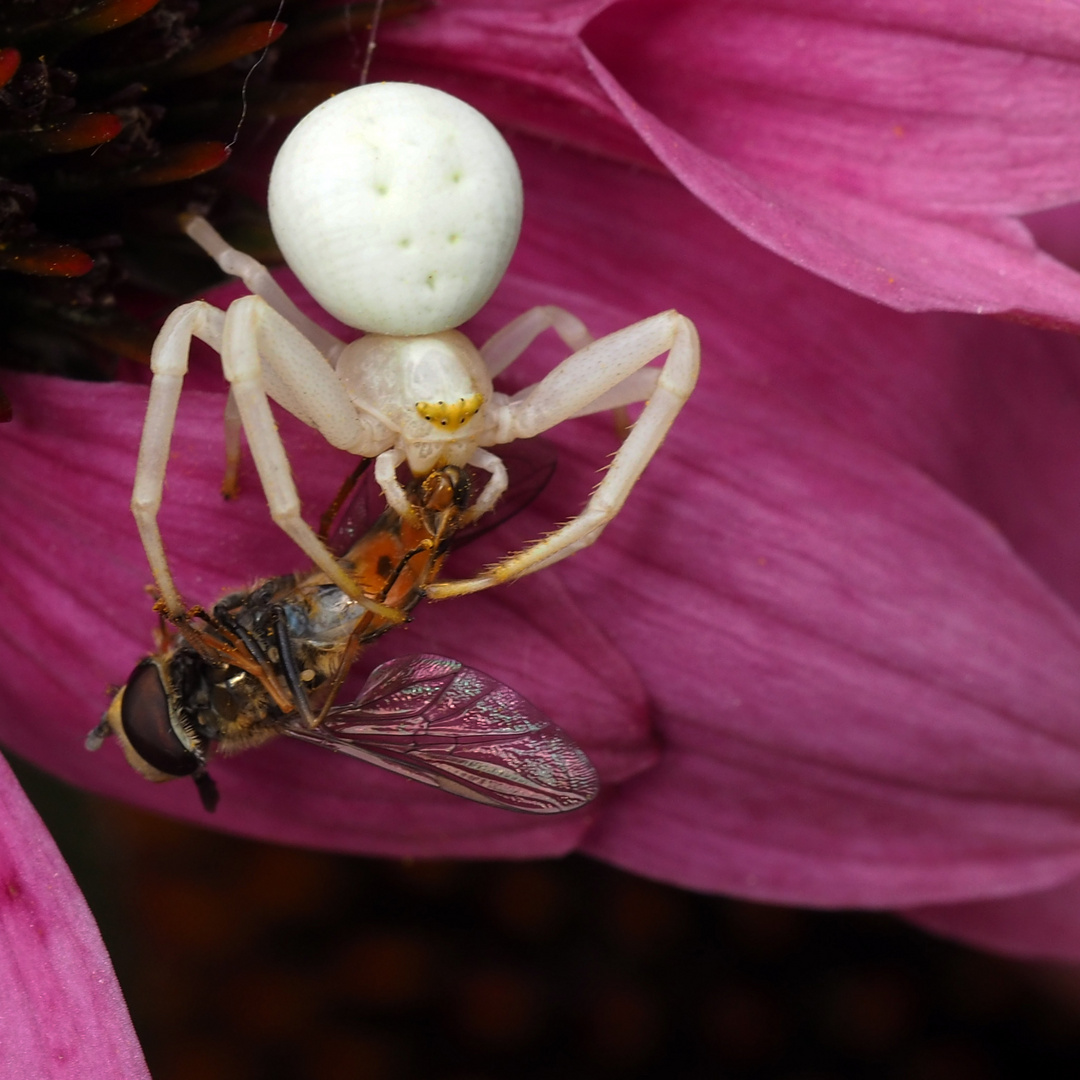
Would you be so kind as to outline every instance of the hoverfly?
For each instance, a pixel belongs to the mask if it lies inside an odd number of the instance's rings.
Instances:
[[[425,655],[394,659],[376,668],[354,702],[336,705],[337,694],[362,647],[405,619],[439,571],[455,535],[467,519],[471,491],[468,470],[447,466],[413,480],[407,489],[411,512],[405,517],[388,507],[343,556],[342,565],[373,605],[352,599],[319,569],[270,579],[249,590],[225,597],[210,611],[195,607],[175,621],[176,636],[138,664],[86,741],[89,749],[97,749],[108,735],[115,734],[132,768],[154,782],[191,775],[207,811],[217,806],[217,788],[206,770],[210,757],[254,747],[282,734],[357,758],[478,802],[531,813],[555,813],[579,808],[598,794],[598,776],[585,754],[531,703],[494,678],[449,658]]]

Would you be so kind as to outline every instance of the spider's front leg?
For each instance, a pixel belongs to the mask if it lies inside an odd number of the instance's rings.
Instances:
[[[466,594],[531,573],[593,543],[622,506],[637,479],[662,442],[670,426],[695,385],[700,365],[700,348],[695,325],[675,311],[667,311],[593,342],[566,359],[539,383],[516,396],[497,417],[494,444],[532,437],[569,418],[648,398],[647,405],[616,454],[606,474],[578,516],[538,542],[492,566],[472,579],[436,582],[427,588],[428,597],[437,599]],[[662,369],[645,369],[645,364],[666,352],[668,356]]]
[[[261,297],[271,308],[295,327],[332,365],[346,345],[303,313],[272,276],[268,269],[251,256],[234,248],[201,215],[183,214],[180,219],[184,232],[212,258],[223,271],[240,279],[254,295]],[[238,495],[238,476],[240,461],[240,439],[241,423],[234,396],[231,392],[226,402],[225,419],[226,466],[222,487],[225,497],[231,499]]]
[[[383,452],[392,441],[392,433],[378,420],[357,410],[324,356],[311,343],[308,338],[258,296],[246,296],[234,302],[226,313],[221,339],[222,365],[274,520],[334,584],[373,613],[398,622],[402,614],[366,598],[311,527],[302,519],[300,502],[289,462],[267,399],[268,394],[288,411],[321,433],[331,445],[368,458]]]
[[[268,269],[251,256],[234,248],[200,215],[186,214],[180,218],[185,233],[207,253],[225,273],[238,277],[253,294],[259,296],[280,315],[298,329],[326,359],[333,363],[346,344],[321,327],[302,312],[272,276]]]
[[[546,305],[530,309],[496,332],[479,350],[493,379],[509,367],[542,332],[552,328],[566,346],[577,353],[595,340],[583,322],[573,314],[558,306]],[[624,380],[589,402],[574,416],[582,416],[610,409],[623,410],[627,405],[648,399],[655,387],[660,371],[654,367],[634,371]],[[530,387],[515,395],[514,401],[529,395],[534,388]]]
[[[201,300],[178,307],[166,321],[153,346],[151,361],[152,379],[149,400],[141,439],[131,506],[157,589],[169,618],[175,620],[184,616],[185,606],[176,588],[166,555],[157,519],[162,499],[166,471],[182,384],[187,371],[191,340],[195,336],[220,351],[225,313]]]

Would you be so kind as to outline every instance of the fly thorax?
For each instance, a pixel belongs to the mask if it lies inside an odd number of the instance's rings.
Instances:
[[[302,595],[302,602],[281,605],[289,635],[296,645],[317,647],[344,643],[367,609],[333,585],[323,584],[307,590]]]

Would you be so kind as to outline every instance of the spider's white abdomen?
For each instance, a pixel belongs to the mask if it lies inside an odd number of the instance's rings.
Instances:
[[[441,91],[413,84],[382,83],[353,88],[319,105],[294,129],[279,152],[270,178],[269,209],[274,234],[288,263],[322,307],[349,326],[381,334],[412,335],[436,333],[462,324],[486,302],[504,273],[520,231],[522,200],[520,176],[511,150],[491,123],[471,106]]]

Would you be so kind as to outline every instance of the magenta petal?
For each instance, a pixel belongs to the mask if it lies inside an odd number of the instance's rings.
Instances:
[[[703,555],[681,537],[706,537],[712,517],[723,522],[714,571],[681,580],[641,573],[626,603],[663,593],[619,638],[626,653],[649,671],[665,751],[658,769],[626,785],[585,842],[585,850],[638,872],[689,886],[789,903],[886,905],[901,897],[947,899],[1056,883],[1080,870],[1080,807],[1075,794],[1080,752],[1075,706],[1080,690],[1080,622],[984,523],[923,476],[760,398],[728,382],[712,400],[721,434],[718,476],[696,478],[691,505],[669,512],[670,564],[695,566]],[[566,570],[596,616],[617,617],[608,586],[618,564],[599,579],[583,564]]]
[[[659,158],[708,205],[765,246],[834,281],[900,309],[1021,310],[1077,322],[1077,277],[1037,251],[1027,231],[1009,216],[1080,198],[1080,145],[1074,102],[1080,87],[1080,20],[1070,11],[1055,20],[1054,49],[1047,55],[1049,26],[1031,24],[1029,4],[997,4],[993,21],[956,2],[869,13],[857,2],[735,7],[702,2],[673,5],[644,0],[614,4],[585,31],[597,79]]]
[[[1048,959],[1077,963],[1080,958],[1080,878],[1073,878],[1051,889],[1002,898],[910,909],[901,914],[928,930],[964,941],[975,946],[1028,959]]]
[[[648,160],[632,143],[631,132],[698,197],[746,234],[792,261],[854,290],[904,310],[1020,311],[1075,325],[1080,323],[1077,276],[1040,252],[1016,215],[1080,199],[1080,147],[1074,106],[1080,91],[1080,19],[1073,8],[1005,0],[987,11],[959,0],[920,5],[866,4],[853,0],[734,5],[702,0],[624,0],[620,2],[451,0],[439,11],[386,31],[387,77],[420,77],[465,96],[498,120],[616,156]]]
[[[0,1008],[0,1076],[15,1078],[99,1078],[103,1080],[150,1077],[99,932],[79,890],[47,831],[20,789],[6,762],[0,757]]]

